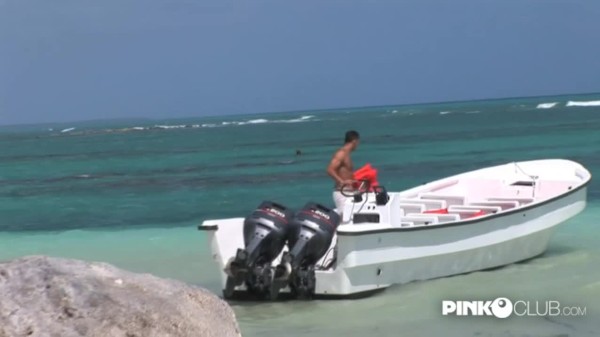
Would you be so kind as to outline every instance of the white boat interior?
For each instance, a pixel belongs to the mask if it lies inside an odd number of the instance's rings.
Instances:
[[[364,204],[347,201],[343,214],[342,226],[375,223],[395,227],[411,227],[428,226],[474,219],[510,211],[524,206],[537,204],[563,194],[586,183],[591,177],[586,169],[570,161],[558,159],[550,160],[513,163],[481,169],[450,177],[397,193],[389,193],[389,201],[390,207],[382,208],[373,207],[374,200],[369,200]]]

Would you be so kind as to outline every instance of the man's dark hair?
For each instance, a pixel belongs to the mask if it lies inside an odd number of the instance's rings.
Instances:
[[[354,140],[356,140],[360,138],[360,137],[358,132],[354,130],[349,130],[351,131],[347,131],[345,135],[345,143],[348,143]]]

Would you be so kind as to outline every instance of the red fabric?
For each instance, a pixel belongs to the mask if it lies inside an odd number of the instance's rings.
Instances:
[[[372,167],[370,163],[368,163],[353,173],[353,178],[356,180],[367,180],[369,183],[369,191],[373,191],[373,187],[379,185],[377,178],[377,170]],[[357,182],[354,187],[357,188],[359,187],[361,183]]]
[[[478,211],[480,212],[475,213],[471,216],[470,217],[470,218],[475,217],[486,215],[486,212],[482,211]]]
[[[446,208],[443,209],[429,210],[424,211],[423,213],[438,214],[448,214],[448,209]]]

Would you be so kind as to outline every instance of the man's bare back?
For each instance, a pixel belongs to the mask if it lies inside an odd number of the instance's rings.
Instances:
[[[345,139],[345,144],[335,152],[327,168],[327,172],[334,181],[335,189],[338,190],[344,185],[353,183],[353,165],[350,154],[357,148],[359,140],[359,134],[355,131],[347,131]]]
[[[349,151],[343,147],[336,151],[329,165],[328,172],[334,180],[334,185],[336,190],[341,189],[342,185],[350,183],[353,181],[353,165]]]

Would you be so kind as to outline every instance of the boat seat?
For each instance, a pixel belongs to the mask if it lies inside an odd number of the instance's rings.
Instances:
[[[502,208],[498,206],[485,206],[481,205],[477,206],[472,206],[463,205],[459,206],[450,206],[448,210],[450,212],[457,210],[474,210],[483,211],[487,213],[496,213],[501,212]]]
[[[446,195],[430,193],[423,193],[419,195],[420,199],[425,200],[441,200],[445,201],[447,206],[458,205],[463,205],[465,201],[465,196],[455,195]]]
[[[409,217],[419,217],[430,218],[434,218],[437,220],[436,223],[443,223],[456,221],[460,220],[460,216],[457,214],[435,214],[411,213],[406,215]]]
[[[425,205],[421,204],[411,203],[400,203],[399,205],[401,210],[403,211],[402,215],[409,213],[421,213],[425,211]]]
[[[485,200],[492,201],[515,201],[519,203],[519,205],[525,205],[533,202],[535,198],[519,197],[489,197]]]
[[[422,204],[425,206],[425,210],[429,210],[446,208],[447,206],[446,201],[442,200],[438,200],[416,199],[404,198],[399,200],[400,203],[415,204]]]
[[[408,222],[412,222],[413,226],[426,225],[437,223],[437,219],[436,218],[431,216],[427,217],[415,216],[403,216],[401,219],[401,223]]]
[[[461,219],[467,219],[479,216],[481,216],[482,211],[478,209],[455,209],[451,211],[450,212],[450,209],[448,214],[455,214],[459,215]]]
[[[474,202],[471,202],[467,205],[474,206],[497,206],[504,210],[515,208],[519,206],[519,202],[515,201],[478,201]]]

